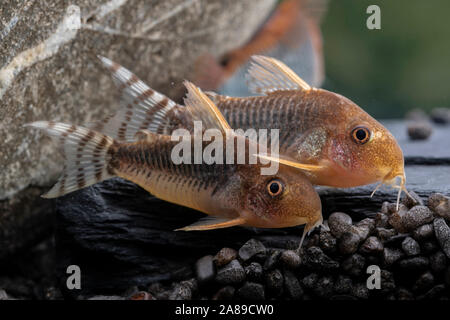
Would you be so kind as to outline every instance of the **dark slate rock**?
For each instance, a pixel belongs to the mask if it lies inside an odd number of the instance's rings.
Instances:
[[[294,300],[298,300],[302,298],[303,294],[304,293],[299,281],[293,272],[289,270],[285,270],[284,273],[284,287],[288,297]]]
[[[403,241],[401,246],[406,255],[411,256],[412,256],[420,254],[420,247],[418,242],[412,238],[410,237],[406,237]]]
[[[305,266],[313,270],[331,271],[339,268],[339,263],[328,256],[318,247],[311,247],[306,250],[304,257]]]
[[[276,297],[280,296],[283,292],[283,286],[284,282],[283,275],[280,270],[276,269],[267,273],[265,279],[267,280],[265,281],[267,289],[272,295]]]
[[[225,265],[232,261],[232,260],[236,259],[237,255],[237,251],[231,248],[223,248],[214,256],[214,261],[217,267],[220,267]]]
[[[256,262],[252,262],[247,266],[245,268],[246,278],[250,281],[260,282],[262,280],[263,272],[263,268],[260,263]]]
[[[444,196],[443,194],[439,193],[433,193],[428,199],[428,207],[432,210],[438,215],[448,220],[450,220],[450,197]]]
[[[186,282],[182,282],[175,285],[169,296],[169,300],[191,300],[193,295],[193,286]]]
[[[261,284],[257,283],[249,282],[245,282],[243,286],[237,290],[236,294],[239,298],[247,300],[263,300],[265,299],[265,295],[264,288]]]
[[[231,300],[234,298],[235,292],[235,288],[232,286],[225,286],[217,291],[215,295],[213,296],[213,300]]]
[[[197,278],[197,280],[201,286],[209,282],[214,279],[215,275],[215,269],[213,260],[213,256],[209,255],[201,258],[196,262],[195,266],[195,270]]]
[[[250,259],[254,256],[260,253],[265,253],[266,249],[264,245],[259,241],[254,239],[251,239],[245,243],[239,250],[238,254],[240,258],[244,261],[246,261]]]
[[[352,218],[348,215],[345,213],[339,212],[335,212],[330,215],[328,219],[328,225],[332,234],[337,238],[340,238],[343,233],[348,232],[352,225]]]
[[[375,219],[371,218],[366,218],[356,223],[354,227],[355,231],[357,232],[360,237],[361,241],[364,241],[375,229]]]
[[[281,253],[280,259],[283,265],[288,268],[294,269],[298,268],[301,264],[301,259],[300,257],[295,251],[291,250],[286,250]]]
[[[234,259],[236,260],[233,260],[229,263],[218,270],[217,273],[216,277],[216,281],[222,284],[237,284],[243,282],[245,278],[245,271],[241,264],[240,264],[238,260]]]
[[[386,294],[391,292],[395,290],[396,286],[394,275],[393,273],[387,270],[383,269],[381,271],[381,289],[380,289],[383,294]]]
[[[412,234],[413,238],[419,241],[422,240],[431,238],[434,234],[434,231],[433,224],[429,223],[431,224],[425,224],[415,229]]]
[[[445,253],[448,258],[450,258],[450,229],[443,218],[437,218],[433,222],[435,234],[438,241],[441,247],[443,252]]]
[[[361,255],[356,253],[352,255],[346,259],[342,262],[342,269],[345,273],[356,277],[361,275],[365,270],[366,259]]]
[[[391,204],[394,210],[390,213],[389,218],[389,224],[396,229],[396,231],[400,232],[402,233],[407,231],[407,229],[404,223],[405,222],[403,219],[406,214],[407,214],[408,210],[408,209],[405,205],[401,204],[399,205],[399,209],[397,210],[395,209],[396,205],[395,204]]]

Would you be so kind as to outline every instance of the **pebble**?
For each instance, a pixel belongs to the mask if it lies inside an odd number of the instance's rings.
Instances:
[[[280,259],[281,251],[279,250],[273,250],[273,252],[269,255],[265,261],[263,268],[266,271],[274,269],[277,266]]]
[[[264,300],[265,298],[264,286],[258,283],[249,282],[245,282],[243,286],[242,287],[238,289],[236,293],[239,298],[246,300]]]
[[[356,223],[354,228],[359,235],[361,240],[362,241],[366,239],[373,232],[375,228],[375,220],[372,218],[366,218]]]
[[[399,288],[397,291],[397,299],[401,301],[407,301],[414,300],[414,296],[413,296],[412,292],[411,292],[405,288]]]
[[[215,275],[215,269],[213,260],[213,256],[209,255],[208,255],[201,258],[196,262],[195,267],[195,271],[197,279],[197,280],[201,286],[209,282],[214,279]]]
[[[383,257],[385,265],[389,266],[393,264],[403,257],[405,255],[404,254],[401,250],[394,248],[387,248],[385,247],[383,251]]]
[[[438,241],[442,249],[446,256],[450,259],[450,229],[443,218],[436,218],[433,223],[435,234]]]
[[[434,273],[438,274],[444,271],[446,267],[447,263],[445,254],[441,251],[437,251],[430,256],[430,265],[431,269]]]
[[[0,290],[0,301],[3,300],[10,300],[9,296],[8,295],[5,290],[1,289]]]
[[[424,206],[416,206],[412,208],[402,217],[402,222],[404,227],[408,230],[412,230],[422,225],[429,223],[433,221],[433,213],[428,207]]]
[[[284,266],[286,266],[288,268],[294,269],[298,268],[301,264],[301,259],[300,257],[295,251],[291,250],[286,250],[281,253],[280,259]]]
[[[412,234],[413,238],[420,241],[421,240],[427,239],[432,237],[434,235],[434,231],[433,224],[425,224],[421,226],[420,226],[413,231]]]
[[[342,254],[346,255],[354,253],[358,250],[358,247],[361,240],[360,236],[355,232],[344,232],[346,233],[342,234],[339,240],[339,250]]]
[[[285,290],[288,296],[289,297],[294,300],[300,300],[304,293],[299,281],[293,272],[289,270],[285,270],[284,273],[284,284]]]
[[[306,250],[304,258],[305,262],[305,266],[306,266],[312,270],[326,271],[330,271],[335,270],[339,268],[339,263],[328,256],[318,247],[311,247]]]
[[[407,256],[412,256],[420,254],[420,247],[418,242],[412,238],[410,237],[406,237],[403,241],[401,245],[403,250]]]
[[[430,272],[426,272],[419,276],[413,287],[413,290],[417,292],[423,292],[427,290],[431,289],[434,284],[435,280],[433,274]]]
[[[315,287],[314,287],[313,291],[318,297],[326,299],[330,298],[333,293],[334,284],[333,280],[331,276],[325,276],[318,279]]]
[[[445,290],[446,290],[445,285],[441,284],[435,286],[426,293],[423,295],[416,298],[419,300],[435,300],[439,298]]]
[[[401,232],[407,232],[407,230],[404,225],[404,221],[403,218],[406,214],[408,212],[408,208],[405,205],[401,204],[399,205],[399,209],[397,212],[394,208],[394,210],[389,216],[389,220],[388,220],[390,225],[395,228],[396,231]],[[394,206],[395,208],[395,204],[391,204]]]
[[[246,278],[251,281],[255,281],[258,282],[262,280],[263,273],[263,269],[260,263],[256,262],[253,262],[246,266],[245,269]]]
[[[383,269],[381,271],[381,292],[385,294],[389,292],[391,292],[395,290],[396,286],[394,277],[393,273],[387,270]]]
[[[348,215],[344,213],[340,212],[335,212],[330,215],[328,219],[328,225],[331,232],[336,238],[340,238],[343,234],[349,231],[352,226],[352,218]]]
[[[416,121],[408,123],[407,128],[408,135],[411,140],[424,140],[428,139],[431,135],[433,131],[432,125],[427,121]]]
[[[435,212],[438,215],[448,220],[450,220],[450,197],[444,196],[445,195],[438,193],[436,193],[431,195],[428,199],[428,204],[429,208]]]
[[[352,255],[346,259],[342,262],[342,270],[346,273],[352,276],[356,277],[360,275],[365,271],[364,268],[366,263],[366,259],[361,255],[357,253]]]
[[[381,240],[386,240],[396,235],[396,231],[393,229],[388,229],[380,227],[378,228],[376,228],[375,233]]]
[[[405,193],[402,198],[401,201],[402,205],[403,204],[410,209],[411,208],[417,205],[423,206],[424,204],[422,198],[413,191],[408,191],[409,195]]]
[[[216,255],[215,254],[214,261],[217,267],[221,267],[227,264],[233,260],[236,259],[237,255],[237,251],[231,248],[230,248],[224,247],[226,248],[222,248]]]
[[[235,292],[235,288],[232,286],[225,286],[217,291],[217,293],[213,296],[213,300],[231,300],[234,298]]]
[[[439,245],[436,241],[435,239],[431,239],[428,241],[426,241],[421,244],[421,246],[423,253],[428,254],[434,253],[435,252],[439,249]]]
[[[408,234],[404,233],[399,233],[401,234],[397,234],[389,238],[384,241],[384,246],[397,247],[401,247],[401,243],[405,240],[404,239],[408,237]]]
[[[283,275],[280,270],[276,269],[275,269],[266,274],[266,285],[267,289],[270,293],[276,297],[282,296],[280,295],[283,294],[283,286],[284,282]]]
[[[334,237],[330,231],[323,231],[321,230],[319,237],[319,244],[322,250],[323,250],[328,253],[333,253],[336,251],[337,245],[337,241],[336,237]]]
[[[245,278],[245,271],[241,264],[240,264],[238,260],[234,259],[236,260],[233,260],[229,263],[218,270],[216,277],[216,281],[222,284],[237,284],[243,282]]]
[[[352,286],[353,286],[351,278],[347,276],[342,275],[338,275],[334,284],[334,292],[340,294],[346,294],[351,292],[352,290]]]
[[[416,257],[406,258],[399,262],[399,267],[406,270],[415,271],[422,271],[426,270],[429,265],[429,259],[425,257],[421,256]]]
[[[302,286],[308,289],[312,290],[316,285],[319,278],[317,274],[315,273],[311,273],[303,278],[301,281]]]
[[[352,295],[359,299],[363,299],[365,300],[369,298],[369,289],[368,289],[366,284],[361,283],[357,283],[357,284],[353,286],[352,293]]]
[[[376,253],[374,254],[380,253],[383,251],[384,247],[382,243],[378,238],[374,236],[370,236],[370,237],[366,239],[364,243],[361,246],[360,251],[363,253],[369,253],[367,254]]]
[[[128,297],[128,300],[136,300],[134,301],[143,300],[157,300],[149,293],[144,291],[140,291],[133,294]]]
[[[185,281],[183,281],[183,282],[175,284],[175,285],[169,296],[169,300],[191,300],[193,295],[193,287],[190,285]]]
[[[386,214],[379,212],[375,214],[375,227],[378,228],[387,228],[389,225],[389,218]]]
[[[430,116],[433,121],[434,122],[438,124],[445,124],[450,123],[450,109],[448,108],[436,108],[432,110]]]
[[[254,256],[260,253],[265,253],[266,249],[264,245],[259,241],[255,239],[251,239],[245,243],[239,250],[238,254],[240,259],[241,258],[244,262],[250,259]]]
[[[421,109],[416,108],[409,111],[405,114],[405,119],[409,120],[418,121],[422,121],[429,120],[429,116]]]

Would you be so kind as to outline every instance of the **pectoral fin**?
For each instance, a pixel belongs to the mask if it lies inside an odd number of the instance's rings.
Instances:
[[[277,157],[274,157],[266,155],[256,154],[255,156],[260,157],[258,158],[264,159],[275,162],[277,162],[284,165],[297,168],[302,170],[311,171],[316,171],[324,169],[324,166],[321,165],[305,164],[291,160],[289,160]]]
[[[230,227],[244,224],[246,220],[240,217],[233,219],[218,218],[216,217],[209,216],[204,218],[203,218],[196,222],[192,224],[182,228],[177,229],[174,231],[200,231],[217,229]]]

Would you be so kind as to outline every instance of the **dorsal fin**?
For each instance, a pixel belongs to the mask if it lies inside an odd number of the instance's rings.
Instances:
[[[189,81],[185,81],[184,84],[188,92],[186,98],[184,99],[185,105],[191,114],[194,121],[202,121],[204,127],[208,129],[209,128],[218,128],[224,133],[231,128],[227,121],[217,107],[205,93],[204,93],[197,87]]]
[[[252,58],[252,62],[248,71],[247,77],[248,87],[253,93],[268,94],[275,91],[298,90],[309,90],[312,88],[286,65],[278,60],[264,56],[254,55]]]

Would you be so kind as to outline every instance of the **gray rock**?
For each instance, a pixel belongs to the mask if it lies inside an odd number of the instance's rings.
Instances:
[[[233,260],[236,259],[237,255],[237,251],[231,248],[222,248],[214,257],[214,261],[217,267],[220,267],[227,264]]]
[[[343,233],[348,232],[352,225],[352,218],[348,215],[344,213],[340,212],[335,212],[330,215],[328,219],[328,225],[332,234],[337,238],[340,238]]]
[[[295,251],[291,250],[286,250],[281,253],[280,259],[284,266],[288,268],[294,269],[298,268],[301,264],[301,259],[300,257]]]
[[[361,240],[360,236],[355,232],[346,232],[341,235],[341,236],[339,240],[339,250],[342,254],[346,255],[354,253],[358,250],[358,247]]]
[[[429,223],[433,221],[433,213],[428,207],[424,206],[416,206],[411,209],[403,216],[402,221],[404,227],[408,230],[412,230],[422,225]]]
[[[434,122],[438,124],[445,124],[450,123],[450,109],[448,108],[434,108],[431,112],[430,116],[433,121]]]
[[[447,263],[447,259],[445,255],[442,251],[438,251],[430,255],[430,267],[433,272],[437,274],[441,273],[442,272],[446,269]]]
[[[262,280],[263,272],[263,268],[260,263],[255,262],[253,262],[246,266],[245,269],[246,278],[250,281],[254,281],[258,282]]]
[[[376,213],[375,218],[375,224],[376,228],[387,228],[389,225],[389,218],[386,214],[379,212],[380,213]]]
[[[217,291],[217,293],[213,296],[213,300],[231,300],[234,298],[235,292],[235,288],[232,286],[225,286]]]
[[[216,281],[222,284],[237,284],[243,282],[245,278],[245,271],[241,264],[240,264],[238,260],[234,259],[236,260],[233,260],[229,263],[218,270],[217,273],[216,277]]]
[[[417,256],[419,257],[413,257],[404,259],[399,262],[399,267],[405,270],[416,271],[423,271],[427,269],[429,265],[429,259],[425,257],[421,256]]]
[[[386,240],[396,235],[396,230],[394,229],[389,229],[383,228],[379,227],[381,228],[376,228],[375,233],[379,238],[385,241]]]
[[[361,283],[357,283],[357,284],[353,286],[352,291],[352,295],[359,299],[365,300],[369,298],[369,289],[368,289],[366,284]]]
[[[342,262],[342,270],[347,274],[355,277],[359,276],[365,272],[366,259],[361,255],[356,253],[352,255],[346,259]]]
[[[401,200],[402,205],[403,204],[410,209],[415,206],[418,205],[424,206],[424,203],[422,199],[422,198],[413,191],[409,190],[407,195],[405,192]]]
[[[169,300],[191,300],[193,296],[194,287],[189,283],[186,282],[176,283],[175,285],[169,296]]]
[[[373,236],[367,238],[363,244],[361,245],[360,250],[362,253],[375,254],[383,252],[384,247],[382,243],[377,237]]]
[[[318,279],[316,285],[313,289],[313,292],[320,298],[322,298],[327,299],[331,297],[333,293],[334,284],[333,280],[331,276],[325,276]]]
[[[433,131],[432,125],[427,121],[416,121],[408,124],[407,130],[409,138],[412,140],[425,140],[429,138]]]
[[[254,239],[251,239],[245,243],[239,250],[238,255],[243,261],[246,261],[250,259],[254,256],[260,253],[265,253],[266,249],[264,245],[259,241]]]
[[[89,298],[86,300],[125,300],[125,297],[113,295],[111,296],[101,295],[97,295]]]
[[[267,289],[272,295],[276,297],[280,296],[283,292],[283,287],[284,281],[282,273],[277,269],[271,271],[266,274],[266,281],[265,281]]]
[[[209,282],[214,279],[215,275],[215,269],[213,260],[213,256],[209,255],[208,255],[201,258],[196,262],[195,269],[197,280],[201,286]]]
[[[396,293],[397,299],[401,301],[407,301],[414,300],[414,295],[410,291],[405,288],[399,288]]]
[[[300,300],[304,293],[299,281],[293,272],[289,270],[285,270],[284,273],[284,284],[285,292],[287,293],[288,297],[294,300]]]
[[[391,206],[395,209],[389,210],[391,212],[389,216],[389,224],[397,230],[395,231],[402,232],[406,232],[407,230],[405,226],[404,227],[404,222],[403,217],[407,214],[408,210],[408,209],[405,205],[401,204],[400,203],[399,208],[398,212],[395,208],[395,204],[391,204]]]
[[[426,272],[419,276],[413,287],[413,290],[417,292],[423,292],[432,288],[435,282],[435,278],[431,272]]]
[[[314,273],[310,273],[312,274],[309,274],[303,278],[302,277],[301,283],[304,288],[311,290],[316,287],[317,282],[319,278],[318,274]]]
[[[425,254],[431,254],[435,252],[439,249],[439,245],[436,240],[432,238],[432,239],[429,240],[421,243],[422,252]]]
[[[412,238],[410,237],[406,237],[403,241],[401,246],[406,255],[411,256],[412,256],[420,254],[420,247],[418,242]]]
[[[339,268],[339,263],[328,256],[318,247],[311,247],[306,250],[304,258],[305,266],[313,270],[326,271],[330,271],[335,270]]]
[[[389,213],[391,203],[387,202],[389,201],[384,201],[382,204],[381,209],[381,213],[386,214],[386,215],[391,213],[390,211]]]
[[[438,215],[448,220],[450,220],[450,197],[444,196],[443,194],[437,193],[433,193],[428,199],[428,207],[432,210]]]
[[[375,219],[371,218],[366,218],[360,221],[355,224],[356,230],[360,236],[361,239],[364,240],[375,230]]]
[[[425,224],[421,226],[420,226],[414,230],[412,234],[413,238],[419,241],[422,240],[431,238],[434,234],[434,231],[433,224]]]
[[[332,235],[330,231],[322,231],[322,229],[319,235],[319,245],[322,250],[327,253],[333,253],[336,251],[337,245],[337,239]]]
[[[236,293],[239,298],[247,300],[263,300],[265,299],[265,295],[264,288],[261,284],[257,283],[249,282],[245,282],[243,286],[242,287],[238,289]]]
[[[279,250],[273,250],[272,252],[267,258],[264,263],[263,268],[266,271],[274,269],[278,264],[281,255],[281,251]]]
[[[334,292],[338,294],[346,294],[351,292],[352,290],[352,286],[353,286],[351,278],[343,275],[338,275],[335,282],[334,283]]]
[[[381,292],[386,295],[386,294],[391,292],[395,290],[396,286],[394,275],[393,273],[387,270],[383,269],[381,271]]]
[[[392,265],[404,256],[404,254],[401,250],[393,248],[387,248],[385,247],[383,251],[383,257],[385,265],[388,266]]]
[[[449,259],[450,257],[450,229],[443,218],[436,218],[433,223],[436,237],[443,251]]]

